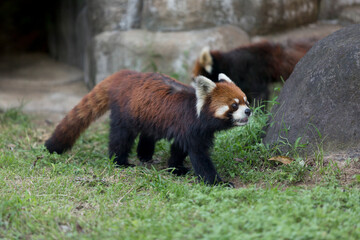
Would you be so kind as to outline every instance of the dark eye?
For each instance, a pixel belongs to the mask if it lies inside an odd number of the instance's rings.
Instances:
[[[237,103],[233,103],[232,105],[231,103],[231,106],[234,111],[238,109],[238,104]]]

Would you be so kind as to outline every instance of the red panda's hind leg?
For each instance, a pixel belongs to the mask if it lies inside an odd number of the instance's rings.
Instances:
[[[137,155],[140,161],[145,162],[151,161],[154,153],[156,140],[155,139],[144,134],[141,134],[139,138],[139,142],[137,148]]]
[[[184,166],[184,161],[187,155],[187,153],[182,150],[176,143],[173,143],[171,146],[171,155],[168,161],[168,163],[169,171],[179,176],[182,175],[184,175],[189,172],[189,169]]]
[[[119,166],[122,167],[135,166],[128,163],[128,157],[136,137],[138,133],[134,128],[134,127],[131,123],[131,119],[127,119],[121,118],[117,111],[112,111],[111,114],[110,130],[109,139],[109,157],[113,159],[114,163]]]
[[[125,167],[132,166],[134,165],[128,163],[128,157],[135,139],[137,135],[130,131],[126,128],[122,128],[116,127],[116,131],[111,127],[110,133],[109,146],[109,157],[113,159],[114,163],[119,166],[123,166]]]

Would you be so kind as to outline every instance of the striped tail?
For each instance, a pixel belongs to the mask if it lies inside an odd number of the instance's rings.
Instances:
[[[55,152],[60,154],[72,148],[72,147],[83,131],[88,128],[90,124],[105,113],[109,108],[109,96],[108,91],[111,79],[111,76],[94,87],[94,89],[82,98],[82,99],[64,118],[58,125],[50,138],[45,142],[45,146],[48,150],[51,153]]]

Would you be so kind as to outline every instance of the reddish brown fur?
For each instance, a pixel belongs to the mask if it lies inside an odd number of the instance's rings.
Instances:
[[[211,80],[201,77],[195,79],[195,88],[181,83],[165,75],[157,73],[141,73],[123,70],[109,77],[100,83],[75,106],[56,128],[51,138],[46,141],[45,146],[51,152],[61,153],[71,148],[79,136],[89,125],[93,121],[107,110],[111,109],[110,121],[109,154],[116,164],[120,166],[129,166],[128,157],[135,139],[139,135],[139,142],[137,150],[138,156],[141,161],[150,161],[153,155],[156,141],[162,138],[173,140],[171,147],[171,155],[168,161],[169,167],[174,169],[175,174],[185,174],[187,170],[183,163],[187,155],[189,156],[196,175],[209,184],[215,184],[222,181],[211,161],[209,154],[209,149],[213,144],[214,132],[246,124],[251,113],[244,100],[245,95],[236,85],[231,82],[222,81],[215,84]],[[226,105],[224,113],[220,110],[215,115],[216,109]],[[232,104],[235,98],[239,99],[239,105]]]
[[[203,75],[204,67],[204,65],[203,67],[201,63],[200,65],[200,61],[198,58],[195,62],[192,73],[194,77],[195,76]],[[214,53],[214,51],[211,52]]]
[[[46,146],[49,147],[55,144],[54,151],[60,153],[70,148],[83,131],[95,120],[106,112],[109,108],[110,103],[116,104],[118,108],[128,110],[132,117],[141,122],[152,121],[156,128],[165,129],[173,125],[178,119],[175,119],[178,106],[177,103],[184,95],[168,95],[172,84],[176,92],[176,88],[194,91],[191,87],[159,74],[143,73],[139,73],[127,70],[124,70],[110,76],[95,86],[95,88],[82,99],[79,104],[72,109],[59,124],[56,128],[51,138],[47,141]],[[163,83],[168,81],[168,85]]]
[[[46,145],[50,147],[50,145],[54,145],[54,151],[61,153],[66,150],[72,147],[75,142],[83,131],[95,120],[106,112],[109,108],[109,98],[108,91],[115,79],[115,75],[109,77],[96,86],[95,86],[93,90],[83,97],[79,104],[74,107],[57,126],[51,138],[47,141]]]
[[[114,85],[117,86],[113,89],[110,89],[109,94],[116,104],[120,109],[128,109],[127,113],[131,113],[131,117],[142,123],[145,122],[151,122],[154,126],[154,128],[161,129],[164,131],[178,121],[176,118],[178,116],[177,112],[179,107],[179,103],[184,96],[180,94],[169,94],[169,91],[176,91],[176,88],[190,91],[194,90],[190,87],[166,76],[159,74],[137,73],[129,71],[129,73],[125,80],[119,75]],[[165,80],[168,84],[164,84]],[[176,86],[173,89],[172,86]]]
[[[217,101],[212,101],[210,104],[210,108],[211,112],[215,112],[216,110],[217,109],[225,105],[229,106],[233,103],[235,102],[235,98],[239,99],[239,105],[246,105],[246,103],[243,98],[247,96],[241,91],[243,90],[239,89],[234,89],[232,85],[234,85],[233,84],[223,81],[218,83],[218,84],[223,87],[214,89],[212,96]]]
[[[314,44],[314,40],[309,40],[307,41],[300,41],[288,42],[286,45],[276,44],[273,45],[273,50],[268,49],[272,54],[271,60],[271,65],[274,70],[272,78],[279,79],[280,75],[285,81],[289,77],[298,61],[303,57],[312,46]]]

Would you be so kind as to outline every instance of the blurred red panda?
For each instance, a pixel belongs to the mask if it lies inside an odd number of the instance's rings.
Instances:
[[[317,39],[306,39],[308,40],[289,41],[287,44],[273,43],[266,41],[238,47],[227,52],[223,52],[215,50],[210,51],[207,46],[201,51],[200,55],[196,61],[193,70],[193,76],[203,75],[215,82],[218,81],[217,77],[219,73],[225,73],[238,86],[245,92],[246,92],[250,102],[257,101],[269,100],[270,94],[268,85],[274,82],[281,81],[281,77],[285,80],[289,77],[297,63],[315,43]]]

